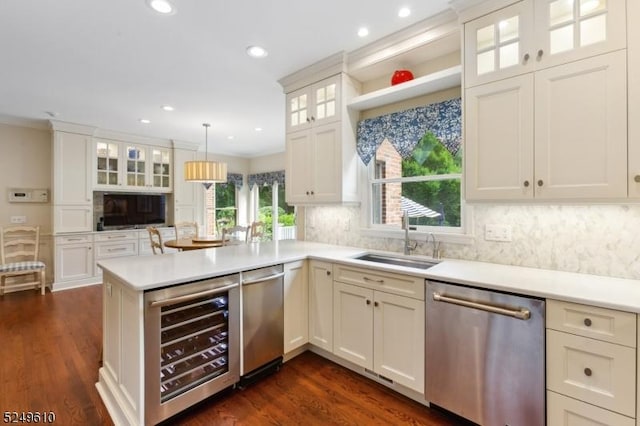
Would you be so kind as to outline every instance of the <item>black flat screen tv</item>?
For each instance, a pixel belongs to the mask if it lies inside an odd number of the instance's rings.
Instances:
[[[104,226],[126,227],[139,225],[160,224],[165,223],[166,213],[166,195],[162,194],[141,194],[119,193],[105,193],[103,201]]]

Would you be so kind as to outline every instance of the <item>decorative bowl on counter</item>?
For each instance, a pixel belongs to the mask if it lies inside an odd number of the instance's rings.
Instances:
[[[396,70],[393,75],[391,79],[391,85],[395,85],[408,81],[415,79],[411,71],[404,69],[400,69],[402,70]]]

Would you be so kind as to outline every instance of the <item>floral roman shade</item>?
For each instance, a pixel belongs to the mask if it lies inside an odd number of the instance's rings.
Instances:
[[[418,143],[428,131],[434,134],[444,146],[454,155],[459,151],[461,143],[461,98],[445,101],[360,121],[357,128],[357,152],[363,162],[367,164],[375,157],[376,151],[385,139],[389,141],[403,158],[408,158]]]
[[[280,170],[282,171],[266,172],[267,173],[249,174],[248,179],[249,186],[251,189],[255,185],[261,186],[268,185],[272,185],[277,181],[279,185],[284,186],[285,182],[285,170]]]
[[[234,184],[237,189],[238,189],[242,188],[243,184],[243,174],[235,173],[227,173],[227,182],[222,183],[218,183],[219,186],[225,188],[229,184]]]

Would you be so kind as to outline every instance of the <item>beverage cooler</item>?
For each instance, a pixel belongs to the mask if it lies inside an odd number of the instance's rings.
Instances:
[[[145,292],[145,307],[145,402],[146,424],[155,424],[238,382],[240,371],[239,285],[240,279],[239,273],[226,276]]]

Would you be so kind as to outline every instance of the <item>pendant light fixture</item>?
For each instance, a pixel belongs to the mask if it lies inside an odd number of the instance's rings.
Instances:
[[[205,189],[209,189],[213,183],[227,182],[227,164],[225,163],[208,160],[208,129],[211,125],[207,123],[203,123],[205,130],[205,159],[198,161],[187,161],[184,165],[184,175],[185,181],[202,183]]]

